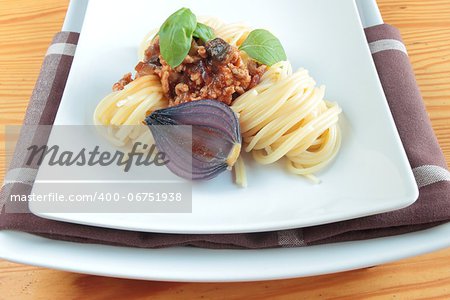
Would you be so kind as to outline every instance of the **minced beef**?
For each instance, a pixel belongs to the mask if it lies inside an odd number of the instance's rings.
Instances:
[[[113,91],[117,91],[121,90],[128,84],[133,81],[131,72],[126,74],[119,80],[119,81],[114,84],[112,89]]]
[[[175,68],[171,68],[162,57],[160,53],[158,36],[156,37],[146,51],[144,60],[138,63],[135,69],[137,71],[136,78],[144,75],[155,74],[160,77],[163,91],[169,102],[170,107],[186,102],[203,99],[216,99],[228,105],[237,97],[258,84],[262,75],[266,69],[266,65],[261,65],[252,60],[244,61],[241,56],[238,49],[219,38],[214,39],[204,44],[199,40],[193,40],[190,51],[182,63]],[[115,84],[114,88],[121,88],[129,82],[127,76]]]

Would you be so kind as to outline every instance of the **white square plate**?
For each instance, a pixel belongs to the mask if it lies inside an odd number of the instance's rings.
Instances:
[[[106,276],[152,280],[202,282],[226,282],[268,280],[312,276],[345,271],[372,266],[442,249],[450,246],[450,222],[430,229],[401,235],[367,240],[337,243],[305,247],[289,248],[229,250],[207,249],[191,247],[175,247],[160,249],[148,249],[67,242],[49,239],[21,232],[7,231],[0,231],[0,258],[15,262],[68,271]]]
[[[233,185],[230,174],[223,174],[214,180],[193,185],[193,214],[38,214],[43,217],[91,225],[142,231],[188,233],[229,233],[273,230],[308,226],[338,221],[402,208],[414,202],[419,193],[393,121],[367,44],[354,0],[344,0],[258,1],[257,8],[252,1],[229,0],[225,3],[205,0],[183,0],[161,1],[135,0],[124,6],[122,0],[94,0],[89,3],[76,54],[55,124],[92,124],[92,115],[98,101],[109,92],[112,84],[125,73],[132,70],[137,61],[137,46],[147,31],[160,25],[168,15],[182,6],[189,7],[195,14],[216,16],[227,22],[244,21],[252,27],[269,29],[280,39],[293,66],[307,68],[318,83],[327,85],[327,99],[337,101],[343,109],[340,124],[343,131],[342,148],[334,163],[318,175],[323,182],[316,186],[304,179],[287,173],[281,165],[259,166],[248,160],[248,188],[242,189]]]

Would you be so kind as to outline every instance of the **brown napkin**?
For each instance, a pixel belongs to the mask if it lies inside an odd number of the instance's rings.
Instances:
[[[450,175],[443,155],[435,137],[422,101],[406,51],[398,30],[388,25],[379,25],[365,30],[379,75],[401,138],[420,189],[419,199],[412,205],[400,210],[342,222],[304,228],[260,233],[207,235],[165,234],[126,231],[73,224],[43,219],[30,214],[19,214],[5,213],[4,206],[0,216],[0,229],[18,230],[57,239],[78,242],[95,243],[150,248],[186,245],[209,248],[252,248],[291,247],[342,241],[366,239],[401,234],[427,228],[450,221]],[[53,124],[54,119],[70,68],[78,37],[77,33],[62,32],[57,34],[47,54],[25,117],[25,124]],[[0,203],[4,203],[10,193],[29,193],[34,179],[33,174],[20,173],[20,162],[13,161],[0,195]]]

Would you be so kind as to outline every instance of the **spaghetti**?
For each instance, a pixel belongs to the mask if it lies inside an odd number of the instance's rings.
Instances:
[[[258,84],[238,97],[231,105],[232,110],[236,112],[239,117],[245,152],[250,152],[255,160],[261,164],[271,164],[285,158],[287,169],[292,173],[304,176],[316,182],[319,181],[313,174],[319,171],[332,161],[340,149],[341,135],[337,120],[341,110],[337,104],[324,100],[325,89],[323,86],[317,87],[314,79],[310,77],[307,70],[303,69],[293,72],[289,62],[281,61],[267,68]],[[108,132],[109,139],[121,147],[131,142],[151,140],[149,131],[135,126],[122,126],[140,124],[148,114],[155,110],[167,107],[169,103],[163,92],[160,78],[155,75],[148,75],[137,78],[120,91],[113,92],[105,97],[98,105],[94,114],[94,123],[113,127]],[[216,35],[231,45],[239,47],[252,31],[249,27],[240,23],[226,24],[216,18],[200,18],[200,22],[211,27]],[[247,184],[243,159],[239,158],[234,168],[236,181],[242,187]],[[153,30],[145,36],[139,47],[138,54],[140,60],[144,59],[146,50],[152,42],[158,30]],[[245,53],[241,52],[242,60],[249,60]]]
[[[341,111],[340,107],[335,103],[331,103],[323,100],[325,91],[324,87],[316,87],[315,82],[304,68],[292,74],[292,66],[286,61],[275,64],[264,74],[260,83],[255,87],[236,99],[231,108],[239,115],[242,135],[245,143],[245,152],[251,152],[255,160],[262,164],[271,164],[286,156],[288,170],[296,174],[303,175],[317,182],[313,174],[327,165],[336,155],[340,147],[341,137],[338,125],[338,116]],[[237,173],[244,172],[239,164],[236,168]]]
[[[154,75],[148,75],[140,77],[125,86],[123,90],[112,92],[101,100],[97,106],[94,115],[94,124],[106,126],[106,137],[113,143],[118,146],[123,146],[140,141],[144,144],[151,144],[151,139],[150,132],[143,126],[136,126],[141,124],[148,113],[161,108],[167,107],[167,102],[163,97],[161,85],[158,77]]]

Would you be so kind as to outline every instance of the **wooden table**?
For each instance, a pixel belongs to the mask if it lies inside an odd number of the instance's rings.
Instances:
[[[43,298],[47,299],[92,297],[97,299],[135,296],[139,298],[149,297],[153,299],[172,298],[189,299],[195,297],[201,298],[256,299],[261,297],[302,299],[321,298],[337,298],[341,299],[360,298],[450,298],[450,249],[367,269],[323,276],[277,281],[217,284],[201,284],[150,282],[127,280],[76,274],[39,268],[0,261],[0,299],[21,298]],[[409,51],[421,90],[435,131],[448,162],[450,161],[450,0],[378,0],[385,21],[400,28]],[[23,116],[45,53],[54,33],[60,30],[69,0],[0,0],[0,124],[21,124]],[[0,158],[5,159],[2,152]]]

